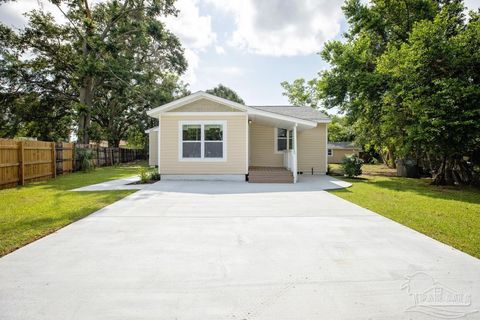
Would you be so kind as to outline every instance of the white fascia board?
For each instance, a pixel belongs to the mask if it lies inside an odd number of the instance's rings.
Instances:
[[[145,130],[145,133],[149,133],[153,131],[154,132],[159,130],[159,127],[155,127]]]
[[[205,99],[225,105],[242,111],[246,111],[247,107],[241,104],[222,98],[212,95],[202,91],[198,91],[198,92],[182,98],[173,101],[151,110],[147,111],[147,115],[154,117],[158,116],[159,114],[182,106],[200,99]]]
[[[301,124],[308,126],[315,127],[317,126],[317,121],[311,121],[293,117],[289,116],[282,115],[275,113],[261,110],[253,108],[248,108],[247,111],[248,114],[263,116],[286,121]]]

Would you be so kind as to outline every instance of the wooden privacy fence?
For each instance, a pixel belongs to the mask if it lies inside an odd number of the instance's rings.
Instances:
[[[75,144],[75,148],[80,149],[87,149],[91,150],[92,156],[92,161],[94,166],[106,166],[115,165],[121,163],[130,162],[142,159],[147,159],[144,151],[140,149],[117,148],[103,147],[97,145],[93,145]],[[80,160],[76,158],[74,168],[76,170],[80,170]]]
[[[51,142],[32,141],[0,140],[0,187],[16,186],[18,184],[23,185],[26,183],[40,180],[56,176],[55,161],[55,143]]]
[[[10,140],[0,139],[0,188],[14,187],[18,185],[23,185],[27,183],[56,177],[56,175],[60,175],[76,171],[81,169],[79,161],[75,157],[75,148],[87,148],[92,150],[92,161],[95,166],[105,166],[145,159],[145,154],[143,150],[133,149],[100,147],[96,145],[85,145],[70,143],[59,142],[29,141]]]

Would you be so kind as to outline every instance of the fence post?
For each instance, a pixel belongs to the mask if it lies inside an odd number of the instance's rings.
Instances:
[[[55,178],[56,176],[56,163],[55,142],[51,142],[51,148],[52,166],[52,177]]]
[[[25,184],[24,175],[25,177],[24,166],[24,142],[22,141],[21,140],[18,144],[18,148],[19,168],[18,172],[19,176],[19,184],[23,186]]]

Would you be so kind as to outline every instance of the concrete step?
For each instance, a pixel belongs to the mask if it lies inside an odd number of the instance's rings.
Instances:
[[[254,174],[256,175],[249,175],[249,182],[252,183],[293,183],[293,176],[292,174],[288,175],[258,175]]]

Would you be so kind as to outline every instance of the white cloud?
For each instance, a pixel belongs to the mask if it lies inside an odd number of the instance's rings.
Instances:
[[[0,21],[4,23],[8,26],[16,28],[20,28],[24,27],[28,20],[24,15],[27,12],[33,10],[43,10],[52,14],[56,21],[63,23],[68,22],[64,16],[58,8],[49,1],[35,0],[23,0],[21,1],[11,1],[0,5]]]
[[[196,50],[203,50],[212,45],[216,42],[216,33],[212,31],[211,16],[207,15],[202,15],[200,14],[197,0],[179,0],[174,4],[179,11],[178,17],[170,16],[162,19],[165,23],[168,29],[178,36],[186,47]]]
[[[221,46],[217,46],[219,45],[215,46],[215,49],[216,53],[221,55],[225,54],[225,49]]]
[[[182,79],[190,84],[194,84],[197,78],[196,74],[200,63],[199,53],[204,51],[215,44],[217,40],[217,34],[212,30],[211,15],[201,15],[199,8],[198,0],[179,0],[174,4],[179,11],[178,17],[171,16],[162,18],[169,30],[179,37],[185,49],[185,55],[188,62],[188,68]]]
[[[183,75],[181,79],[190,84],[194,84],[196,82],[197,78],[196,73],[199,66],[199,61],[200,59],[197,53],[191,49],[187,48],[185,50],[185,56],[188,62],[188,67],[185,73]]]
[[[245,74],[245,70],[241,68],[233,66],[229,66],[219,67],[213,66],[215,67],[207,67],[203,68],[203,72],[211,74],[217,77],[230,76],[234,76],[236,77],[241,76]]]
[[[234,17],[235,29],[231,35],[229,44],[256,54],[279,56],[289,56],[319,52],[325,41],[332,39],[340,33],[340,23],[343,16],[341,9],[343,0],[303,0],[295,1],[273,0],[258,1],[252,0],[204,0],[220,9],[232,13]]]

